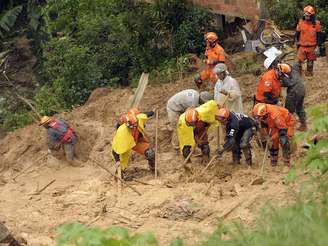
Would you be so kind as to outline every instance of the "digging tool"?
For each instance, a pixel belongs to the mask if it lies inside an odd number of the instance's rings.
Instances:
[[[189,154],[185,160],[184,161],[182,165],[184,168],[185,166],[191,157],[194,152],[196,147],[196,142],[195,144],[192,148]],[[207,128],[205,132],[204,130],[204,132],[201,136],[200,139],[202,139],[205,135],[207,132]]]
[[[220,130],[221,125],[220,124],[217,128],[217,143],[219,148],[221,145],[221,138],[220,134],[221,136],[220,132],[221,134],[221,128]],[[221,106],[220,104],[220,108],[224,107],[225,104],[229,97],[229,94],[227,95],[226,96],[222,104]]]
[[[263,158],[262,162],[261,169],[259,177],[255,178],[251,183],[253,185],[259,185],[264,183],[265,181],[263,176],[264,172],[264,168],[267,158],[268,146],[269,146],[268,142],[269,142],[267,138],[265,149]],[[271,128],[268,135],[270,136],[271,134]]]
[[[212,164],[219,156],[218,155],[214,155],[205,167],[201,172],[200,174],[189,179],[188,178],[188,182],[192,180],[202,176],[205,172]]]
[[[103,169],[107,172],[113,177],[116,179],[120,180],[121,183],[125,185],[129,188],[133,190],[135,192],[140,196],[142,195],[137,189],[130,185],[125,182],[122,178],[117,176],[111,172],[108,168],[105,167],[97,161],[96,160],[92,160],[95,164]],[[121,170],[120,166],[119,165],[119,170]]]
[[[155,179],[157,179],[158,171],[157,173],[158,169],[158,126],[159,114],[159,110],[157,109],[155,110],[156,114],[156,123],[155,140]]]

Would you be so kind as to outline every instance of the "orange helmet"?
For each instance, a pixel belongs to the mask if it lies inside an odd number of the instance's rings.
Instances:
[[[309,5],[305,7],[304,10],[304,14],[307,15],[315,15],[315,11],[314,7],[313,7]]]
[[[205,34],[205,40],[211,42],[216,42],[218,39],[218,37],[216,33],[213,32],[209,32]]]
[[[288,64],[278,64],[278,67],[279,71],[285,74],[289,74],[291,71],[291,66]]]
[[[219,119],[219,121],[224,122],[227,120],[230,114],[230,111],[228,109],[224,108],[220,108],[217,113],[216,115]]]
[[[189,108],[191,109],[187,109],[185,113],[185,119],[187,123],[187,124],[191,125],[195,124],[198,120],[199,116],[198,112],[193,108]]]
[[[128,111],[128,115],[132,115],[136,116],[136,115],[140,114],[140,111],[136,108],[132,108]]]
[[[138,123],[138,121],[135,115],[130,114],[127,114],[122,116],[123,117],[123,121],[127,126],[129,128],[133,128],[137,127]]]
[[[252,112],[254,117],[263,117],[268,114],[267,107],[265,103],[259,103],[255,105]]]

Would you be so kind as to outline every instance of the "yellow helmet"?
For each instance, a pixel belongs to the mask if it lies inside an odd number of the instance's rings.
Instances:
[[[52,119],[48,116],[43,116],[40,121],[39,126],[41,126],[46,124],[50,122],[51,120]]]

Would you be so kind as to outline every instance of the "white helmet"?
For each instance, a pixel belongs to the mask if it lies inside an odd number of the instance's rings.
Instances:
[[[267,69],[269,69],[272,64],[273,64],[277,57],[278,56],[271,56],[267,58],[266,58],[264,62],[264,67]]]

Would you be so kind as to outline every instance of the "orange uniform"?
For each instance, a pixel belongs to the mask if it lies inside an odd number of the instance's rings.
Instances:
[[[268,115],[263,121],[268,127],[270,131],[271,129],[272,145],[270,151],[272,165],[276,165],[278,158],[279,148],[279,144],[281,144],[283,149],[283,154],[285,161],[289,166],[290,153],[289,144],[283,146],[282,139],[281,131],[284,131],[288,136],[282,136],[286,139],[286,137],[289,139],[289,143],[294,134],[295,119],[291,113],[286,109],[282,107],[274,105],[266,104]]]
[[[270,69],[262,75],[262,76],[257,87],[256,94],[255,98],[257,102],[265,103],[276,104],[280,95],[281,89],[281,85],[275,70],[274,69]]]
[[[223,48],[218,44],[216,44],[213,48],[209,46],[208,45],[205,51],[205,56],[207,57],[205,69],[200,73],[200,79],[203,81],[209,80],[215,84],[218,79],[217,75],[212,71],[217,63],[224,63],[225,61],[225,52]]]
[[[150,144],[147,138],[136,128],[132,129],[131,128],[132,135],[136,143],[136,145],[131,149],[138,153],[143,155],[144,154],[146,150],[150,148]]]
[[[275,105],[271,105],[267,104],[267,110],[269,114],[264,123],[268,125],[269,129],[271,129],[271,134],[273,142],[273,148],[278,149],[279,147],[279,130],[282,129],[287,129],[287,134],[290,139],[294,134],[295,120],[295,119],[293,115],[285,108]]]
[[[300,62],[304,62],[306,60],[312,61],[316,60],[316,56],[315,51],[317,44],[317,33],[321,32],[321,26],[319,20],[314,23],[310,21],[304,20],[300,20],[297,26],[296,31],[299,32],[299,43],[298,41],[299,48],[297,54],[298,59]]]

